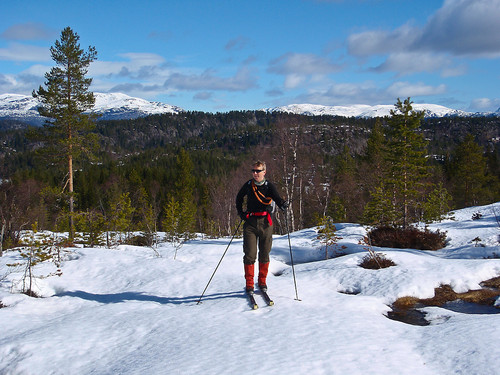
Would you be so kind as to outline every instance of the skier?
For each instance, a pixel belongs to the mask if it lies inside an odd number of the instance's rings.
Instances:
[[[259,273],[258,276],[258,286],[262,291],[267,292],[267,286],[266,281],[270,260],[269,255],[271,250],[273,230],[272,221],[273,201],[277,204],[280,209],[284,210],[288,207],[288,203],[280,197],[274,184],[265,179],[266,171],[266,164],[262,161],[257,161],[253,163],[252,172],[252,178],[243,185],[236,197],[236,208],[239,215],[244,222],[243,231],[243,247],[244,255],[243,259],[246,284],[246,292],[250,294],[254,292],[254,265],[257,258],[257,245],[258,247]],[[243,210],[243,203],[245,196],[247,197],[246,204],[246,211]]]

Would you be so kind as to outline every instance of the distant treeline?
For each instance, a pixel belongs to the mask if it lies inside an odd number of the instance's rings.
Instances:
[[[294,230],[316,225],[321,217],[328,216],[338,221],[367,222],[366,208],[376,195],[376,190],[387,176],[390,165],[387,148],[396,136],[388,131],[394,121],[390,118],[366,119],[329,116],[308,116],[257,111],[234,111],[226,113],[187,112],[176,115],[156,115],[132,120],[98,121],[95,131],[100,143],[100,150],[93,159],[75,160],[75,208],[80,213],[99,213],[105,222],[112,220],[118,209],[120,200],[129,200],[131,210],[127,230],[144,230],[145,206],[152,212],[155,230],[162,230],[166,215],[165,208],[174,196],[180,201],[180,184],[188,173],[193,177],[192,192],[181,191],[196,203],[195,230],[216,235],[228,235],[239,221],[234,208],[235,195],[243,183],[251,177],[250,168],[252,160],[261,159],[268,163],[268,177],[276,183],[285,198],[292,202],[291,225]],[[419,120],[421,125],[415,131],[425,139],[425,176],[414,189],[428,193],[429,186],[440,186],[450,194],[449,207],[455,209],[470,205],[487,204],[500,199],[500,117],[451,117]],[[4,232],[15,233],[37,221],[39,229],[63,230],[66,222],[65,162],[40,152],[43,145],[35,134],[44,128],[20,128],[19,123],[11,121],[0,125],[0,164],[0,206]],[[285,231],[284,216],[277,214],[277,230]],[[464,173],[472,178],[471,186],[464,186]],[[424,209],[414,209],[414,217],[423,216]]]

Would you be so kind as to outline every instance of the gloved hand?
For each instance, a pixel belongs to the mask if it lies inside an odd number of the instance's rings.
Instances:
[[[284,212],[285,211],[288,209],[289,205],[290,204],[286,201],[284,202],[283,203],[281,208]]]
[[[240,218],[244,221],[246,221],[248,218],[249,217],[247,212],[240,212],[239,214]]]

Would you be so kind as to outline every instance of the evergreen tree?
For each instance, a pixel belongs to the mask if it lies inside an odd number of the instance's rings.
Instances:
[[[373,182],[377,185],[381,182],[384,171],[384,162],[386,150],[385,139],[383,128],[379,118],[378,117],[367,141],[365,160],[367,164],[367,170],[372,178],[369,179],[369,182]],[[363,176],[363,178],[367,178],[367,176]]]
[[[428,168],[426,164],[426,150],[427,144],[423,135],[417,131],[424,114],[413,110],[412,103],[409,97],[403,102],[398,98],[395,108],[391,113],[387,137],[387,150],[388,174],[384,181],[392,189],[392,205],[399,214],[395,224],[400,225],[405,228],[416,218],[420,203],[419,199],[423,196],[424,181],[428,174]]]
[[[122,237],[122,233],[125,233],[126,239],[127,241],[129,239],[129,235],[132,229],[132,219],[135,209],[136,208],[132,207],[131,200],[128,192],[117,195],[113,195],[112,200],[110,204],[110,216],[109,214],[111,230],[114,232],[114,235],[118,234],[121,242],[123,242]]]
[[[428,223],[435,221],[440,221],[444,219],[446,215],[450,210],[450,203],[452,199],[451,195],[448,192],[443,186],[441,182],[428,196],[426,200],[423,205],[423,220]]]
[[[70,225],[69,231],[70,239],[74,238],[74,229],[73,214],[74,210],[73,161],[83,151],[90,151],[89,147],[95,144],[95,139],[89,133],[93,125],[91,115],[84,113],[93,108],[95,101],[93,93],[88,91],[92,78],[86,78],[88,65],[96,59],[97,54],[94,47],[89,47],[87,51],[82,50],[78,42],[80,38],[70,27],[66,27],[61,33],[60,40],[56,41],[54,46],[50,48],[52,58],[56,64],[45,76],[45,88],[40,86],[38,90],[33,91],[33,96],[40,100],[39,114],[50,119],[45,124],[48,136],[46,141],[53,145],[57,155],[63,153],[68,164],[68,177],[67,184],[70,195],[69,199]]]
[[[362,222],[369,225],[379,226],[392,225],[396,220],[397,214],[392,203],[392,195],[390,192],[386,191],[383,182],[371,192],[371,200],[366,205],[363,213]]]
[[[482,203],[482,198],[488,179],[486,158],[483,153],[483,149],[476,143],[472,135],[468,134],[463,142],[458,145],[452,156],[451,167],[452,181],[454,182],[456,199],[459,206],[464,207],[476,205]]]
[[[177,157],[177,174],[175,182],[175,191],[173,196],[171,196],[164,208],[165,214],[163,222],[163,229],[166,233],[167,240],[173,243],[175,248],[175,253],[174,258],[175,260],[177,252],[187,240],[193,238],[195,229],[195,217],[197,209],[195,197],[194,193],[195,181],[193,174],[193,163],[188,153],[182,148]]]
[[[180,219],[180,225],[183,232],[190,233],[194,233],[195,229],[195,218],[197,211],[197,206],[195,194],[195,179],[193,173],[194,168],[192,160],[186,150],[181,149],[177,157],[177,174],[175,184],[175,196],[180,205],[182,212]]]
[[[157,224],[158,213],[148,199],[148,196],[144,187],[141,187],[138,192],[138,198],[137,207],[135,211],[139,217],[139,229],[142,231],[145,238],[148,246],[152,246],[157,243]]]

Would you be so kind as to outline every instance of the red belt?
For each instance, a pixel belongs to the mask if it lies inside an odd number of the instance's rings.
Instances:
[[[247,217],[253,216],[262,217],[267,217],[270,226],[274,225],[272,223],[272,221],[271,214],[268,212],[255,212],[247,214]]]

